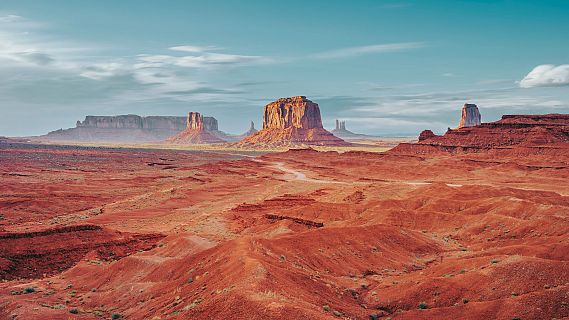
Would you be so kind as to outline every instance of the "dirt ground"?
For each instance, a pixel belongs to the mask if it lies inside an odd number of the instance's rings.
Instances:
[[[199,151],[107,148],[0,143],[0,318],[5,319],[266,319],[558,319],[569,318],[569,156],[563,154],[528,154],[521,151],[467,154],[429,154],[350,152],[295,150],[282,153],[240,153],[233,151]]]

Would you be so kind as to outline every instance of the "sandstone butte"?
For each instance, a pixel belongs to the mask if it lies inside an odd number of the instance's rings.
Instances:
[[[481,124],[481,117],[480,113],[476,104],[470,104],[466,103],[462,108],[462,112],[460,121],[458,127],[458,128],[471,127],[476,126]]]
[[[240,141],[237,146],[283,146],[306,145],[341,146],[350,145],[348,143],[329,132],[323,128],[319,106],[315,103],[309,100],[304,96],[296,96],[294,97],[282,98],[268,104],[264,107],[263,120],[263,128],[256,133]]]
[[[180,144],[196,144],[219,143],[225,142],[209,130],[213,130],[217,131],[217,120],[214,118],[210,118],[204,123],[204,118],[199,112],[188,112],[186,129],[183,131],[167,139],[167,143]]]

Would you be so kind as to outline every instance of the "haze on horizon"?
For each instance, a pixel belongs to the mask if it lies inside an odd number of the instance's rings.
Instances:
[[[569,2],[561,0],[532,1],[528,0],[364,1],[289,1],[280,3],[264,1],[149,1],[81,2],[69,0],[31,1],[3,1],[0,7],[0,136],[40,135],[56,129],[72,127],[87,115],[184,115],[193,110],[218,118],[221,130],[231,133],[241,133],[247,130],[251,119],[259,129],[263,105],[280,97],[304,95],[320,105],[325,128],[333,128],[335,118],[346,120],[348,129],[360,133],[383,135],[417,135],[423,128],[441,132],[457,125],[462,103],[477,103],[484,122],[496,120],[503,114],[548,113],[569,113],[569,18]]]

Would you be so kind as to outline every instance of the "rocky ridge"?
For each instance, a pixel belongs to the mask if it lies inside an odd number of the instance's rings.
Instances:
[[[462,153],[481,152],[491,150],[503,150],[515,148],[525,148],[534,152],[545,152],[544,147],[550,151],[554,149],[566,150],[569,146],[569,115],[563,114],[547,114],[543,115],[504,115],[500,120],[471,127],[464,127],[456,129],[450,129],[443,135],[435,135],[430,129],[422,132],[417,143],[403,143],[392,150],[393,152],[416,153],[449,152],[454,153]]]

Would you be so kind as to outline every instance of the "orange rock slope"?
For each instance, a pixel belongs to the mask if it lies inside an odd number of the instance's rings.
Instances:
[[[282,98],[268,104],[264,107],[263,122],[263,129],[237,143],[238,146],[282,146],[307,145],[318,145],[337,146],[348,145],[350,144],[335,136],[323,128],[318,104],[314,103],[303,96],[298,96],[289,98]]]

